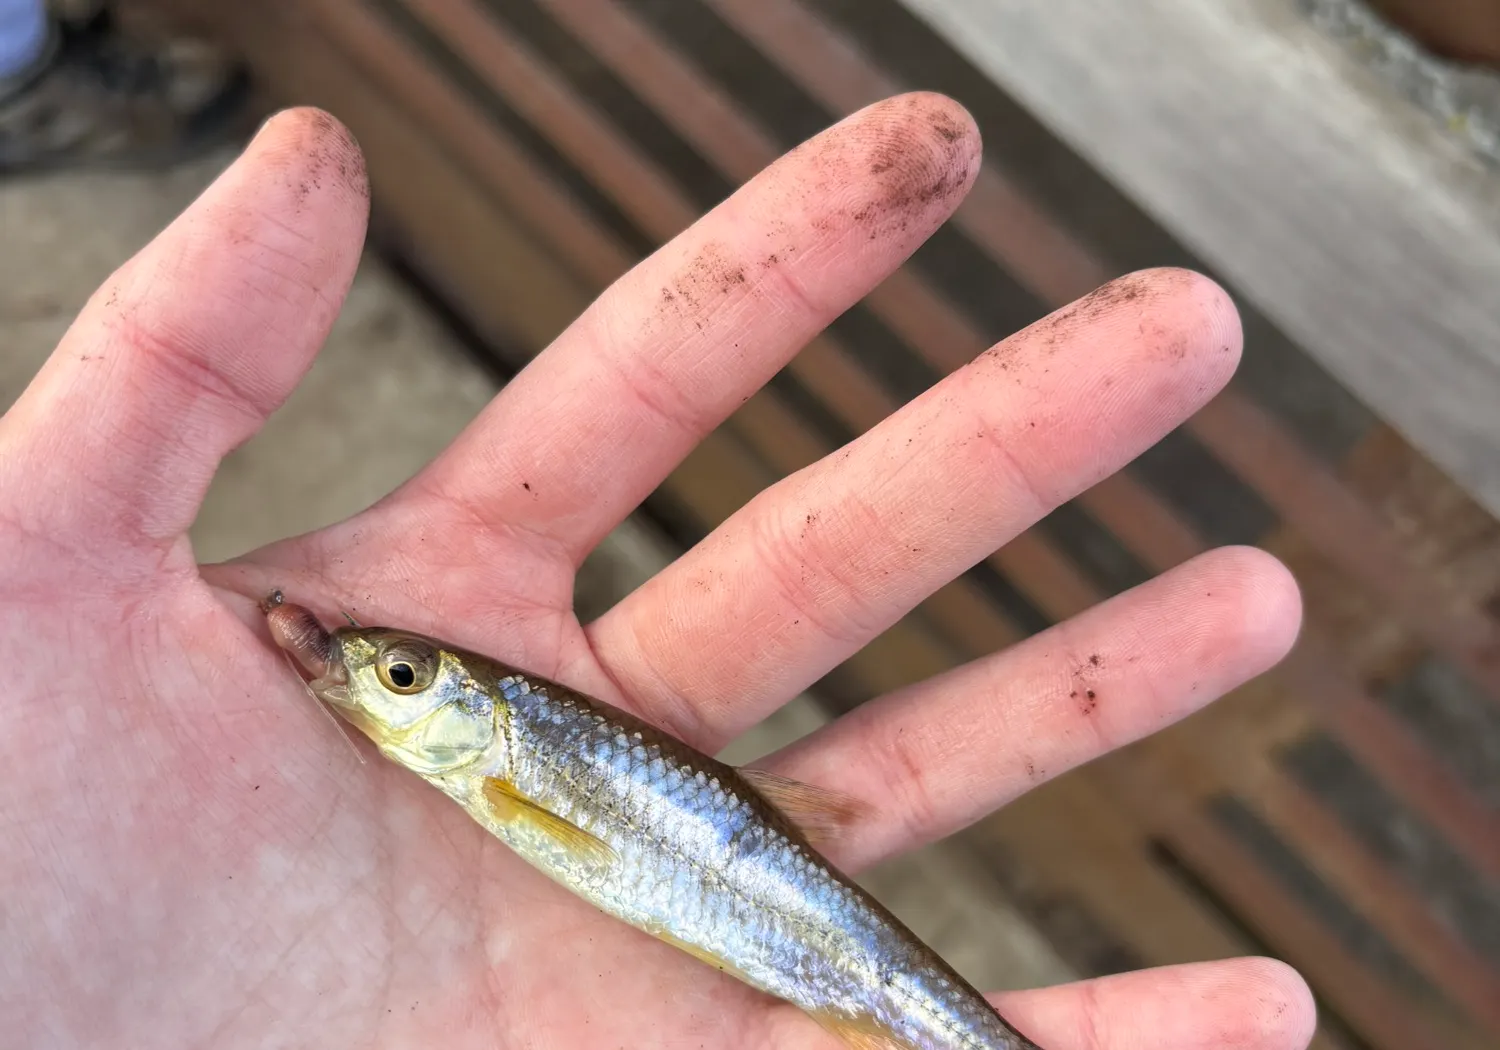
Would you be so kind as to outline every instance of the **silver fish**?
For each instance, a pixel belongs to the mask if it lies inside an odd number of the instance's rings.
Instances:
[[[283,602],[278,591],[264,605],[273,638],[310,674],[313,694],[372,741],[381,753],[441,790],[528,862],[603,911],[775,997],[788,1001],[857,1050],[1038,1050],[930,948],[817,852],[814,843],[855,819],[861,804],[835,793],[758,771],[724,765],[617,708],[555,683],[423,635],[389,628],[350,626],[328,633],[307,609]]]

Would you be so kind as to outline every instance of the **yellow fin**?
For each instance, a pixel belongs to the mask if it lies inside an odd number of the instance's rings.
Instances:
[[[611,867],[618,859],[616,851],[608,844],[570,822],[547,811],[520,793],[511,785],[497,778],[485,777],[483,783],[483,793],[495,818],[502,823],[520,822],[529,825],[554,841],[569,854],[588,865],[603,868]]]
[[[830,789],[818,787],[762,770],[742,768],[738,771],[762,797],[802,830],[815,845],[836,841],[853,824],[868,813],[868,804],[850,796]]]
[[[870,1017],[847,1017],[815,1013],[808,1015],[852,1050],[920,1050],[916,1046],[894,1034]]]
[[[689,943],[668,932],[657,930],[650,930],[651,935],[664,942],[682,951],[707,965],[748,983],[748,980],[742,971],[724,959],[717,956],[700,946]]]

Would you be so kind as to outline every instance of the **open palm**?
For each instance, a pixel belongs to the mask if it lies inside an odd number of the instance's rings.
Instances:
[[[961,107],[920,93],[867,108],[788,155],[613,286],[420,475],[356,518],[222,565],[199,567],[185,535],[221,458],[255,431],[298,382],[333,322],[360,255],[369,196],[359,150],[336,121],[311,109],[281,113],[203,197],[97,293],[28,391],[0,423],[0,902],[0,1030],[14,1047],[816,1048],[834,1044],[804,1017],[597,913],[518,861],[456,807],[408,773],[343,749],[267,640],[254,601],[274,586],[332,620],[340,611],[441,636],[631,708],[710,753],[785,703],[936,590],[1065,500],[1127,463],[1211,397],[1231,375],[1241,343],[1234,307],[1211,281],[1179,270],[1131,275],[1002,343],[839,452],[764,492],[696,548],[591,625],[571,610],[574,568],[703,437],[826,325],[901,263],[958,205],[978,165],[978,135]],[[1298,592],[1281,566],[1254,550],[1217,550],[1023,644],[864,707],[767,761],[771,768],[862,797],[875,813],[830,859],[852,871],[955,831],[1035,784],[1180,718],[1280,659],[1298,631]],[[1268,959],[1180,967],[1001,997],[1006,1015],[1049,1050],[1305,1046],[1313,1007],[1298,976]],[[1106,703],[1082,708],[1068,693],[1084,654]]]

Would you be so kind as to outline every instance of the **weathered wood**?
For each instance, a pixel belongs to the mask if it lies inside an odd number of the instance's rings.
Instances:
[[[484,334],[499,346],[543,346],[569,323],[588,300],[576,280],[557,263],[554,253],[508,215],[496,209],[484,182],[431,147],[431,128],[411,116],[408,99],[392,99],[388,85],[364,72],[337,51],[315,62],[305,50],[286,48],[284,41],[310,32],[307,20],[278,6],[254,13],[230,4],[216,14],[219,30],[250,56],[261,74],[274,81],[284,97],[314,98],[347,121],[360,143],[369,169],[378,216],[404,232],[410,245],[429,267],[428,277],[462,299],[483,295],[494,299],[494,308],[482,322]],[[441,242],[444,251],[436,258],[425,245]],[[193,19],[208,17],[195,9]]]
[[[1255,783],[1254,805],[1286,838],[1357,910],[1369,915],[1415,963],[1432,975],[1438,985],[1477,1018],[1500,1031],[1500,975],[1438,920],[1412,890],[1377,859],[1323,805],[1283,773],[1269,768]],[[1246,754],[1235,749],[1232,753],[1226,757]]]
[[[1488,876],[1500,880],[1500,819],[1465,785],[1446,768],[1442,760],[1411,735],[1346,672],[1344,661],[1325,644],[1316,625],[1307,625],[1296,647],[1271,674],[1304,700],[1381,778],[1386,784],[1426,818]],[[1118,535],[1151,538],[1136,550],[1153,570],[1162,571],[1206,550],[1205,542],[1183,523],[1169,520],[1153,497],[1124,473],[1086,492],[1079,500]]]
[[[1244,847],[1197,809],[1182,807],[1158,815],[1164,822],[1163,833],[1180,856],[1212,882],[1287,959],[1300,968],[1319,974],[1324,993],[1359,1030],[1360,1035],[1373,1046],[1398,1050],[1412,1046],[1457,1047],[1479,1050],[1487,1043],[1484,1036],[1461,1027],[1440,1009],[1396,992],[1306,911]],[[1111,787],[1133,798],[1140,805],[1167,810],[1154,795],[1170,799],[1170,788],[1151,777],[1147,766],[1111,762],[1106,778]]]
[[[1472,608],[1481,608],[1500,594],[1500,521],[1474,502],[1473,498],[1411,447],[1390,426],[1376,426],[1353,451],[1343,468],[1348,485],[1395,526],[1399,541],[1423,573],[1430,576]]]
[[[1500,229],[1495,219],[1500,183],[1434,125],[1385,90],[1281,0],[1229,0],[1208,4],[1161,0],[1109,6],[1086,0],[901,0],[992,79],[1042,118],[1053,131],[1122,186],[1182,241],[1227,277],[1269,317],[1495,512],[1500,509],[1500,296]]]
[[[1372,6],[1386,15],[1392,23],[1407,32],[1437,53],[1468,61],[1487,62],[1500,68],[1500,3],[1495,0],[1370,0]]]

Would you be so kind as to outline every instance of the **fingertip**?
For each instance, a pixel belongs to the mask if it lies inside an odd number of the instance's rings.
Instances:
[[[1237,545],[1216,549],[1201,556],[1204,574],[1199,582],[1208,600],[1219,599],[1215,603],[1228,621],[1227,630],[1241,641],[1242,651],[1249,662],[1264,669],[1275,666],[1289,653],[1299,635],[1302,618],[1301,590],[1291,571],[1276,557],[1258,547]]]
[[[313,106],[296,106],[280,110],[265,121],[245,151],[245,158],[274,165],[285,171],[297,192],[326,191],[346,197],[362,208],[368,208],[370,193],[367,167],[361,147],[351,130],[329,112]]]
[[[969,110],[961,103],[948,95],[933,91],[919,90],[901,94],[874,105],[870,109],[890,111],[894,122],[903,127],[914,143],[932,152],[937,161],[958,171],[970,185],[979,169],[983,153],[982,133]]]
[[[1173,272],[1186,287],[1187,293],[1196,302],[1208,326],[1209,337],[1206,341],[1207,349],[1218,363],[1226,382],[1236,369],[1243,353],[1243,327],[1241,315],[1231,294],[1222,285],[1200,272],[1179,268]]]
[[[1196,409],[1216,395],[1231,379],[1238,366],[1244,344],[1240,315],[1232,298],[1221,285],[1197,271],[1180,267],[1155,267],[1123,274],[1054,315],[1057,320],[1041,322],[1055,329],[1060,323],[1068,327],[1100,325],[1128,343],[1141,360],[1189,393],[1188,410]]]
[[[1239,314],[1228,294],[1214,281],[1190,269],[1162,267],[1128,272],[1041,319],[979,357],[975,362],[978,378],[1006,389],[1021,383],[1030,403],[1029,418],[1040,423],[1027,440],[1034,451],[1046,450],[1042,466],[1056,472],[1050,458],[1092,454],[1102,476],[1113,470],[1120,454],[1132,459],[1188,419],[1222,391],[1238,366],[1242,344]]]
[[[1015,1024],[1045,1046],[1079,1045],[1111,1050],[1148,1045],[1189,1050],[1305,1050],[1316,1032],[1317,1016],[1310,988],[1296,971],[1278,959],[1243,957],[1205,962],[1178,964],[1110,975],[1049,988],[993,994],[988,997]]]
[[[893,96],[872,104],[845,119],[825,137],[814,140],[821,152],[814,166],[830,177],[821,192],[833,185],[842,198],[827,220],[839,215],[838,226],[847,221],[851,232],[867,232],[869,241],[890,242],[909,252],[950,216],[970,190],[979,171],[982,152],[981,134],[970,113],[957,101],[936,92],[918,91]]]
[[[1191,341],[1185,344],[1159,339],[1164,348],[1176,354],[1184,345],[1200,359],[1208,363],[1220,386],[1232,376],[1238,365],[1243,349],[1243,334],[1241,318],[1234,300],[1222,285],[1198,271],[1183,267],[1168,266],[1145,269],[1126,274],[1101,289],[1120,288],[1119,298],[1128,301],[1134,293],[1146,300],[1151,313],[1169,323],[1162,335],[1180,333]]]
[[[1241,1045],[1269,1050],[1302,1050],[1311,1043],[1317,1028],[1317,1010],[1315,998],[1308,983],[1294,967],[1280,960],[1267,957],[1249,957],[1241,960],[1243,987],[1240,993],[1257,1007],[1246,1018],[1247,1033]]]

